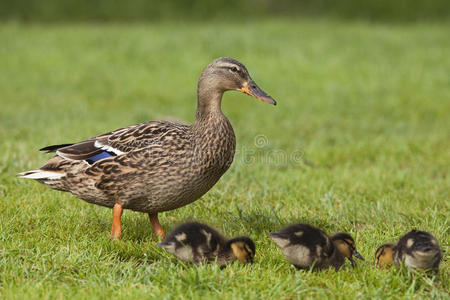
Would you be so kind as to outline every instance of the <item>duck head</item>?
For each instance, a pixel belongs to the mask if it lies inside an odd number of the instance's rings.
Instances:
[[[263,102],[276,105],[276,101],[262,90],[257,85],[250,76],[245,66],[237,60],[230,58],[223,57],[214,60],[204,69],[199,79],[198,88],[199,102],[217,99],[220,101],[222,95],[225,91],[236,90],[249,95]]]
[[[353,260],[353,256],[361,260],[364,260],[363,256],[358,252],[357,252],[354,240],[349,234],[345,233],[337,233],[331,237],[333,243],[336,247],[339,252],[342,256],[348,258],[351,263],[354,268],[356,264],[357,263]]]
[[[377,267],[383,267],[391,265],[394,263],[394,249],[395,245],[393,244],[387,243],[389,244],[384,244],[377,249],[375,253],[375,262]]]
[[[237,237],[232,239],[228,241],[227,246],[229,246],[230,247],[234,257],[240,261],[244,263],[253,263],[253,261],[255,254],[255,245],[253,241],[248,237],[244,236],[240,237]]]

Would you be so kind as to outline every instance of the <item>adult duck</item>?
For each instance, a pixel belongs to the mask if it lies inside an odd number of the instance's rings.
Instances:
[[[21,177],[34,179],[55,190],[66,191],[90,203],[113,208],[112,238],[121,239],[121,216],[124,208],[149,214],[154,234],[164,237],[164,232],[158,220],[158,213],[175,209],[193,202],[209,191],[231,165],[235,152],[235,136],[232,126],[221,110],[221,103],[223,92],[231,90],[237,90],[276,106],[275,100],[260,89],[251,78],[245,66],[237,60],[230,58],[218,58],[210,63],[203,71],[198,82],[198,93],[196,119],[192,125],[181,124],[165,121],[152,121],[115,130],[77,143],[48,146],[39,150],[56,153],[42,168],[21,173]]]

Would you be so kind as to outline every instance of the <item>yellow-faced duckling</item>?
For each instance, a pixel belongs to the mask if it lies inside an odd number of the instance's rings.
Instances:
[[[338,233],[329,238],[325,232],[318,228],[305,224],[295,224],[282,229],[280,231],[269,234],[274,242],[279,246],[286,259],[299,269],[307,269],[311,268],[318,269],[325,269],[331,266],[339,270],[344,263],[347,257],[350,261],[353,267],[357,263],[353,260],[353,256],[359,259],[364,260],[362,256],[356,250],[354,239],[348,233]]]
[[[436,238],[429,233],[424,231],[413,230],[400,238],[396,244],[384,244],[377,249],[375,256],[377,266],[383,266],[393,264],[399,266],[403,262],[405,266],[421,269],[431,269],[438,270],[440,262],[442,258],[442,251]]]
[[[158,245],[173,254],[181,260],[188,262],[192,262],[198,265],[203,262],[211,262],[216,261],[219,265],[223,266],[232,261],[238,260],[244,263],[252,263],[255,253],[255,243],[248,237],[244,236],[228,239],[222,236],[219,232],[207,225],[196,222],[191,222],[180,225],[176,228]]]
[[[385,267],[393,264],[394,262],[394,253],[395,245],[391,243],[387,243],[382,245],[376,250],[375,255],[376,266],[381,267]]]
[[[158,213],[179,208],[196,200],[211,189],[231,165],[235,152],[236,140],[232,126],[221,110],[222,97],[225,91],[236,90],[249,95],[261,101],[275,105],[275,100],[260,89],[250,76],[248,71],[242,63],[232,58],[218,58],[209,64],[203,71],[198,82],[196,119],[192,125],[166,121],[152,121],[115,130],[74,143],[53,145],[39,150],[55,154],[47,163],[38,169],[20,173],[21,177],[34,179],[53,189],[72,193],[79,198],[91,203],[114,209],[111,235],[115,240],[121,237],[121,217],[124,208],[148,214],[155,234],[163,238],[164,232],[159,222]]]

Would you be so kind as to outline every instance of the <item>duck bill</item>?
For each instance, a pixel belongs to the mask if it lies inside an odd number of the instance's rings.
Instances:
[[[275,105],[277,104],[275,100],[259,88],[253,80],[249,81],[251,82],[245,84],[242,88],[239,89],[240,91],[257,99],[263,102],[264,102]]]
[[[357,267],[357,265],[353,258],[354,257],[349,257],[348,260],[350,261],[351,265],[353,268]]]
[[[355,251],[353,254],[353,256],[354,256],[359,259],[364,261],[365,260],[361,254]]]
[[[351,263],[352,267],[354,267],[354,269],[357,265],[358,264],[354,261],[353,257],[355,257],[359,259],[364,261],[364,259],[362,255],[356,251],[354,252],[353,252],[352,256],[348,258]]]

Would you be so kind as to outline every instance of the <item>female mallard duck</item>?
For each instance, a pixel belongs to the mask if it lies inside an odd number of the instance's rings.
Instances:
[[[269,233],[272,239],[280,248],[286,259],[299,269],[308,269],[312,267],[315,269],[325,269],[333,266],[337,272],[344,263],[346,258],[350,260],[352,266],[356,266],[353,256],[359,259],[364,260],[362,256],[356,250],[354,239],[348,233],[338,233],[328,238],[326,233],[320,229],[307,224],[295,224],[279,230],[279,232]]]
[[[39,169],[20,173],[23,178],[35,179],[49,187],[56,190],[67,191],[88,202],[113,208],[112,238],[119,239],[121,235],[121,217],[123,208],[148,213],[155,234],[164,237],[164,233],[158,219],[157,213],[175,209],[195,201],[212,188],[231,165],[235,151],[235,137],[232,126],[221,110],[222,93],[229,90],[237,90],[276,106],[275,100],[262,91],[251,78],[245,66],[237,60],[229,58],[219,58],[210,63],[203,71],[198,82],[198,94],[196,119],[192,126],[164,121],[152,121],[115,130],[77,143],[48,146],[40,151],[56,152],[55,156]]]
[[[176,256],[181,260],[194,263],[198,265],[203,262],[211,262],[216,261],[219,265],[223,266],[232,261],[238,260],[244,263],[252,263],[255,253],[255,246],[253,241],[248,237],[244,236],[227,239],[214,229],[207,225],[196,222],[191,222],[180,225],[176,228],[158,245]]]
[[[405,266],[414,268],[425,269],[431,269],[438,270],[440,262],[442,258],[442,251],[436,238],[429,233],[424,231],[413,230],[400,238],[396,244],[387,243],[381,246],[376,250],[375,257],[376,265],[381,267],[393,264],[398,266],[403,262]]]

